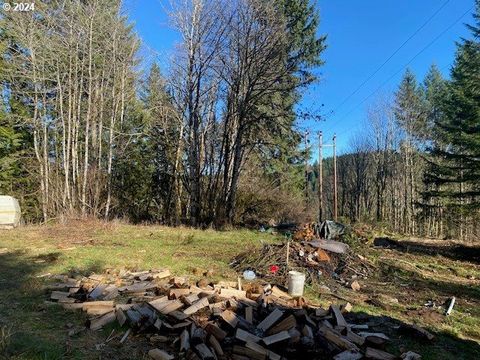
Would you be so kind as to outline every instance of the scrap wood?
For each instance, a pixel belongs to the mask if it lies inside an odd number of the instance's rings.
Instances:
[[[269,328],[283,316],[283,312],[277,308],[269,314],[260,324],[258,324],[257,328],[264,331],[268,330]]]
[[[157,360],[173,360],[175,357],[165,351],[164,351],[157,348],[149,351],[148,354],[152,359]]]
[[[402,324],[399,330],[403,332],[412,334],[416,336],[419,336],[426,339],[430,341],[434,339],[436,337],[435,336],[426,330],[415,324]]]
[[[369,359],[378,360],[393,360],[397,359],[397,357],[387,352],[373,348],[369,347],[367,347],[365,353],[365,357]]]
[[[244,342],[254,342],[256,343],[260,341],[262,339],[261,338],[244,330],[240,328],[237,328],[235,335],[235,338]]]
[[[283,331],[276,334],[263,338],[262,341],[268,346],[272,344],[286,340],[290,338],[290,335],[288,331]]]
[[[97,330],[110,323],[116,320],[115,312],[112,309],[110,312],[103,315],[94,319],[91,319],[89,323],[89,328],[92,330]]]
[[[196,350],[201,360],[215,360],[215,357],[211,350],[203,343],[202,343],[195,346],[195,350]]]

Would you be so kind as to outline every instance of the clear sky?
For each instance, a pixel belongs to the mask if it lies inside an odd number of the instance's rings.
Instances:
[[[326,64],[316,71],[320,76],[320,81],[305,91],[301,106],[303,110],[318,111],[325,115],[325,121],[319,122],[308,121],[300,125],[314,133],[322,128],[325,138],[329,140],[336,131],[340,151],[347,151],[350,137],[363,126],[367,107],[380,95],[388,94],[395,90],[401,78],[407,63],[421,81],[432,62],[436,63],[443,73],[447,76],[454,57],[455,43],[463,36],[470,36],[464,25],[472,22],[473,0],[317,0],[316,5],[321,17],[319,33],[328,35],[328,48],[322,56]],[[170,29],[165,8],[166,0],[126,0],[125,9],[144,45],[141,55],[147,58],[147,62],[156,59],[164,69],[179,36]],[[347,97],[353,92],[389,57],[436,12],[439,12],[381,68],[368,82],[346,101]]]

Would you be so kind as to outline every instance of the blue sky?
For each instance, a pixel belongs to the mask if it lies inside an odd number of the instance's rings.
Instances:
[[[316,71],[320,77],[320,81],[305,91],[301,105],[302,109],[315,111],[320,110],[325,116],[325,121],[319,122],[307,121],[301,125],[312,133],[323,129],[325,139],[329,139],[336,131],[340,151],[348,151],[348,143],[351,136],[365,125],[366,108],[379,96],[392,93],[398,84],[404,71],[404,66],[420,51],[440,35],[438,39],[412,61],[409,66],[421,81],[432,62],[436,63],[443,73],[447,76],[454,57],[455,43],[463,36],[470,36],[464,25],[472,22],[471,10],[453,26],[460,16],[473,7],[474,0],[316,0],[321,19],[319,34],[327,34],[328,48],[322,56],[326,64]],[[169,2],[162,0],[126,0],[125,11],[135,26],[136,31],[143,41],[142,55],[149,62],[156,59],[164,69],[179,36],[170,29],[164,5]],[[338,106],[366,79],[404,42],[442,6],[437,15],[415,36],[369,81],[354,95],[340,107]],[[382,85],[380,90],[369,96]]]

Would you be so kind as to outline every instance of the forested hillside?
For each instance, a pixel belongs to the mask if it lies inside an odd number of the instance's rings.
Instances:
[[[322,64],[327,37],[322,35],[318,11],[308,0],[181,1],[168,4],[170,24],[181,39],[165,69],[142,58],[141,42],[124,13],[120,0],[75,2],[56,0],[36,3],[34,12],[2,12],[0,31],[2,106],[0,110],[0,192],[19,198],[26,222],[39,222],[77,216],[200,226],[310,220],[318,216],[318,168],[315,147],[302,147],[301,121],[308,115],[298,110],[304,89],[318,80],[316,71]],[[407,69],[396,93],[373,102],[366,115],[364,132],[352,135],[350,149],[338,158],[339,214],[347,221],[369,221],[406,234],[477,239],[480,201],[480,41],[480,1],[476,1],[475,23],[468,25],[472,36],[458,41],[456,59],[446,79],[434,64],[423,80]],[[326,216],[331,217],[333,189],[330,159],[326,159],[324,172]],[[308,161],[309,182],[305,182],[304,162]]]

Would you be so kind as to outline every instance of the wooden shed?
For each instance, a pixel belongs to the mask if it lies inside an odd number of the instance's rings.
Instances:
[[[11,229],[16,227],[20,224],[21,212],[18,200],[10,196],[6,196],[0,195],[0,229]]]

